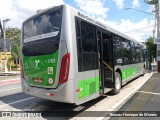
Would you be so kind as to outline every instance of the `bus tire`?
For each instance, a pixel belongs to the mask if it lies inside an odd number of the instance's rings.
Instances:
[[[121,80],[121,76],[119,72],[116,72],[115,75],[115,86],[113,90],[111,91],[113,95],[114,94],[115,95],[119,93],[121,89],[122,81]]]

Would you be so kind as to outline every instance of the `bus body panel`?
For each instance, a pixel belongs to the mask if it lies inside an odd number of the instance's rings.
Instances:
[[[74,95],[73,88],[74,90],[73,86],[74,88],[73,80],[70,80],[63,84],[58,86],[56,89],[50,89],[35,87],[28,86],[28,85],[25,80],[24,81],[21,77],[22,81],[21,83],[22,85],[22,92],[23,92],[29,95],[39,97],[41,98],[50,100],[55,101],[69,103],[76,103],[74,102],[74,98],[73,93]]]
[[[45,86],[31,85],[28,84],[27,81],[22,78],[21,77],[22,83],[22,91],[27,94],[31,94],[30,95],[39,97],[56,101],[68,102],[69,103],[74,103],[74,90],[72,70],[74,68],[72,62],[73,59],[70,45],[71,43],[70,39],[71,40],[72,40],[71,35],[73,33],[69,32],[68,33],[68,29],[72,26],[70,26],[70,16],[68,16],[69,12],[69,10],[66,5],[63,9],[63,14],[62,19],[60,39],[59,46],[59,50],[57,64],[56,76],[55,80],[54,85],[49,87]],[[70,53],[71,59],[69,60],[71,60],[69,76],[67,82],[66,82],[61,85],[59,85],[59,79],[61,66],[62,58],[68,53]],[[55,93],[55,97],[51,98],[46,98],[49,96],[43,93],[47,92],[47,90],[49,94],[49,92],[53,92],[54,95]],[[28,91],[28,88],[31,89],[32,92],[28,92],[31,90]],[[23,48],[23,43],[22,46]],[[47,88],[49,89],[46,89]]]
[[[68,5],[63,5],[63,11],[61,27],[60,39],[58,52],[57,65],[55,81],[54,85],[49,87],[45,86],[32,86],[27,84],[27,81],[22,78],[21,77],[22,91],[25,93],[34,96],[50,100],[64,102],[70,103],[74,103],[78,105],[101,96],[100,91],[100,86],[101,82],[100,77],[100,72],[99,68],[94,70],[85,71],[79,72],[78,67],[78,60],[77,47],[76,26],[76,20],[75,22],[76,17],[88,22],[89,23],[94,24],[87,17],[85,18],[80,16],[79,14],[80,12],[74,8]],[[120,69],[122,73],[122,82],[125,83],[133,78],[134,78],[142,74],[143,68],[144,63],[136,63],[138,64],[122,65],[116,65],[114,70]],[[62,84],[59,84],[60,74],[62,62],[63,57],[68,53],[70,53],[70,64],[69,71],[68,80]],[[122,36],[122,34],[110,28],[105,28],[101,26],[96,24],[95,26],[97,26],[102,29],[116,34],[120,36]],[[130,40],[134,41],[134,40],[124,35],[124,37],[128,38]],[[127,72],[128,70],[128,77],[124,77]],[[136,72],[134,75],[132,73]],[[23,47],[23,43],[21,46]]]
[[[73,64],[73,72],[71,69],[70,74],[72,74],[73,75],[74,85],[75,88],[74,91],[75,104],[81,104],[88,101],[96,98],[100,96],[99,91],[100,90],[99,87],[100,87],[99,84],[100,79],[99,78],[99,69],[95,70],[94,70],[79,72],[78,67],[78,61],[77,46],[76,29],[75,22],[75,18],[78,17],[78,11],[71,7],[70,8],[70,17],[71,25],[72,41],[69,42],[71,46],[70,48],[72,52],[71,53],[71,54],[73,58],[71,64]]]
[[[141,63],[126,65],[116,65],[115,67],[115,71],[117,71],[119,69],[121,73],[120,72],[122,79],[122,85],[126,84],[127,82],[143,74],[144,72],[144,64],[146,63],[143,62]]]

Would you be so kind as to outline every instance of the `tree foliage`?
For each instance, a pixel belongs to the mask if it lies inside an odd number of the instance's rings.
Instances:
[[[12,40],[15,41],[20,41],[20,29],[16,28],[10,28],[6,29],[6,39]]]
[[[153,5],[158,4],[158,0],[143,0],[147,3],[150,4],[155,4]]]
[[[155,58],[156,58],[157,49],[157,45],[153,43],[155,42],[154,41],[153,37],[150,37],[150,39],[149,37],[145,43],[147,47],[150,51],[152,56]]]
[[[17,66],[18,66],[18,62],[20,57],[20,29],[16,28],[8,28],[6,31],[6,39],[8,39],[12,41],[11,50],[11,56],[9,60],[8,59],[8,63],[9,65],[11,61],[15,61],[16,65]]]

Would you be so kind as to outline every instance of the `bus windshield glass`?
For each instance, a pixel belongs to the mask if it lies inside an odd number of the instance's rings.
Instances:
[[[24,43],[30,42],[32,41],[39,40],[43,39],[57,36],[60,30],[61,22],[61,11],[59,10],[55,10],[57,11],[50,11],[46,13],[39,16],[34,17],[33,19],[28,21],[25,24],[24,22],[23,31],[23,35]]]

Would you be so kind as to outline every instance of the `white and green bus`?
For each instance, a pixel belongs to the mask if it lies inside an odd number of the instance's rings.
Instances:
[[[42,11],[31,17],[23,22],[22,30],[21,49],[21,77],[22,91],[27,94],[38,97],[50,100],[68,103],[73,103],[78,105],[103,95],[110,91],[114,94],[118,94],[120,91],[122,86],[131,80],[143,74],[145,69],[145,61],[143,51],[145,49],[145,45],[91,18],[80,11],[68,5],[65,4],[60,6],[56,6]]]

